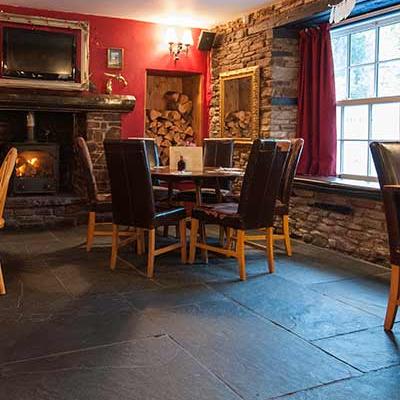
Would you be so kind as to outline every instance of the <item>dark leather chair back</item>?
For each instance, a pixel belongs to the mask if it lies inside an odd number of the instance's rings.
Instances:
[[[382,191],[384,203],[389,241],[391,264],[400,265],[400,190],[388,190],[383,187],[387,185],[400,185],[400,142],[372,142],[370,146],[379,181]]]
[[[246,229],[254,229],[272,226],[276,199],[278,194],[284,169],[290,150],[290,141],[284,140],[257,139],[253,143],[243,182],[238,211],[242,218]]]
[[[232,139],[204,139],[204,150],[203,161],[204,167],[222,167],[229,168],[233,166],[233,162],[234,142]],[[218,179],[221,190],[222,189],[230,190],[231,184],[231,180],[225,179]],[[211,186],[215,185],[215,181],[209,180],[204,181],[204,186]]]
[[[154,139],[150,138],[146,138],[142,140],[146,141],[145,142],[145,145],[150,169],[151,168],[160,166],[160,161],[159,156],[158,147]]]
[[[370,147],[381,188],[386,185],[395,185],[400,184],[400,142],[374,142],[370,144]]]
[[[285,206],[289,207],[290,198],[292,193],[293,188],[293,184],[297,169],[301,156],[304,144],[304,139],[300,138],[295,139],[290,140],[291,143],[289,155],[284,170],[280,189],[279,193],[278,198]]]
[[[108,140],[104,141],[104,146],[111,187],[112,200],[113,220],[114,224],[148,228],[152,226],[155,215],[155,208],[151,178],[145,143],[145,140],[131,140]]]
[[[87,144],[83,137],[77,137],[74,141],[74,145],[82,170],[86,183],[89,202],[94,203],[97,201],[98,189],[95,176],[93,170],[93,165]]]
[[[230,139],[204,139],[204,167],[232,167],[233,163],[233,157],[234,141]]]

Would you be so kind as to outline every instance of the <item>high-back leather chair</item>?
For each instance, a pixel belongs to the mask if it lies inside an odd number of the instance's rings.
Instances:
[[[5,225],[5,221],[3,217],[4,210],[8,191],[9,183],[15,167],[17,156],[17,148],[11,148],[4,159],[0,168],[0,229],[3,229]],[[1,264],[0,265],[0,294],[2,295],[6,294],[6,290],[4,280],[2,273]]]
[[[273,242],[272,231],[276,200],[280,188],[282,176],[287,160],[290,148],[290,140],[277,140],[257,139],[253,143],[243,182],[239,203],[222,203],[193,208],[192,215],[191,240],[189,262],[194,262],[196,248],[207,250],[234,257],[238,259],[241,280],[246,280],[246,274],[244,249],[245,231],[251,229],[267,228],[267,240],[272,245],[268,247],[268,263],[270,272],[274,271],[273,253],[271,249]],[[217,224],[229,230],[236,230],[236,250],[211,246],[203,242],[198,242],[197,235],[198,228],[200,224]]]
[[[204,139],[203,154],[203,167],[218,168],[220,167],[229,168],[233,166],[234,141],[231,139],[209,138]],[[231,189],[231,180],[222,178],[208,178],[203,181],[201,192],[202,198],[202,202],[210,204],[220,202],[222,201],[222,195]],[[196,203],[196,199],[195,190],[185,190],[179,192],[177,199],[181,201]]]
[[[277,198],[275,210],[275,215],[282,218],[282,234],[274,234],[274,241],[280,240],[284,240],[286,251],[288,256],[292,256],[292,249],[290,236],[289,219],[290,198],[292,193],[294,180],[304,144],[304,140],[300,138],[290,140],[291,145],[288,158],[283,173],[280,187]],[[263,248],[265,247],[254,242],[261,240],[265,241],[265,234],[254,234],[252,235],[246,235],[245,241],[258,248]]]
[[[110,267],[114,269],[116,265],[117,255],[119,245],[118,238],[119,226],[133,227],[137,230],[139,241],[143,231],[149,231],[147,275],[150,279],[154,272],[154,256],[173,250],[180,249],[182,262],[186,262],[186,227],[185,223],[186,213],[184,207],[175,207],[164,205],[160,209],[154,199],[153,189],[145,140],[127,140],[105,140],[104,145],[106,158],[110,180],[112,197],[113,231],[113,241]],[[157,227],[178,224],[180,228],[180,243],[155,250],[155,231]]]
[[[111,195],[108,193],[99,193],[94,171],[93,165],[87,143],[83,137],[77,137],[74,141],[75,152],[76,152],[81,169],[83,175],[86,183],[87,193],[87,203],[89,212],[88,221],[86,245],[86,249],[88,252],[92,249],[93,241],[95,236],[111,236],[111,231],[98,229],[97,214],[103,214],[102,225],[104,224],[107,219],[107,214],[111,215]]]
[[[384,326],[385,330],[391,330],[393,327],[397,311],[400,304],[400,142],[372,142],[370,146],[380,185],[382,192],[386,217],[390,252],[390,261],[392,266],[391,277],[391,284],[386,315]]]

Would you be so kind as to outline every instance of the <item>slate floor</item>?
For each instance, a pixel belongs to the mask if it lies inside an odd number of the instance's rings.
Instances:
[[[265,256],[259,251],[247,251],[248,282],[238,282],[235,261],[211,256],[208,267],[199,261],[193,266],[180,265],[178,253],[157,258],[155,280],[144,278],[145,261],[127,249],[122,252],[115,273],[108,270],[109,250],[105,239],[100,240],[91,253],[87,254],[82,246],[84,239],[84,227],[61,230],[23,233],[1,232],[0,250],[8,294],[0,298],[0,400],[42,399],[95,400],[133,399],[142,400],[318,399],[335,400],[400,399],[400,316],[392,334],[385,334],[382,328],[389,282],[389,270],[334,253],[295,242],[294,256],[289,258],[278,248],[276,252],[276,274],[266,274]]]

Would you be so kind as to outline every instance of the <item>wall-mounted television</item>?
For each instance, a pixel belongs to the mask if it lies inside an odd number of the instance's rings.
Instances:
[[[3,39],[2,76],[11,78],[40,80],[51,81],[76,82],[77,70],[76,58],[77,47],[75,34],[46,30],[3,27]]]

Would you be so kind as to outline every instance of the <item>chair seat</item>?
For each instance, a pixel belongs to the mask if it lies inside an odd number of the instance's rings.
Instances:
[[[156,203],[156,213],[154,219],[154,227],[164,226],[175,225],[181,220],[186,218],[186,211],[184,207],[178,207],[171,205],[167,203]]]
[[[111,194],[105,193],[101,193],[103,194],[97,194],[96,197],[96,201],[89,204],[89,210],[98,213],[107,213],[112,211],[112,203]]]
[[[238,213],[238,209],[239,205],[236,203],[218,203],[211,205],[204,205],[200,207],[195,207],[192,211],[192,217],[201,221],[207,224],[215,224],[233,228],[236,229],[245,229],[242,217]]]
[[[169,200],[169,190],[168,188],[163,186],[153,185],[154,198],[156,202],[160,201],[164,201]],[[179,190],[173,189],[172,195],[173,199],[175,199],[179,193]]]
[[[220,199],[219,199],[214,188],[202,188],[201,190],[202,202],[208,204],[212,204],[219,203]],[[196,189],[190,189],[188,190],[184,190],[180,191],[177,195],[177,201],[191,202],[196,203]],[[229,193],[229,190],[221,189],[220,191],[223,198]]]

